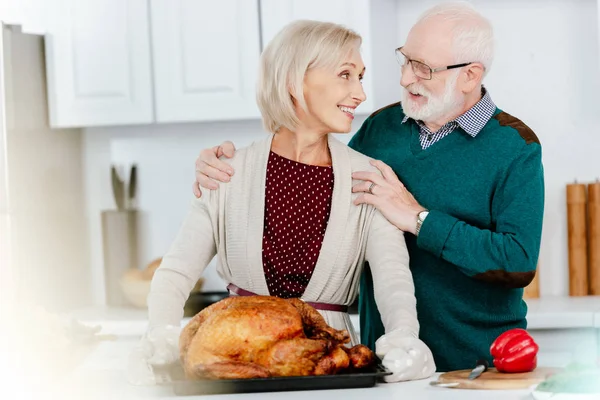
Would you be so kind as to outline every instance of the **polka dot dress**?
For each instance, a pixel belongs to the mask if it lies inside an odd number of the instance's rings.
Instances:
[[[318,258],[330,213],[334,179],[332,167],[313,166],[293,161],[270,152],[267,168],[264,228],[262,248],[263,267],[268,288],[271,295],[284,298],[299,297],[303,294],[314,270]]]

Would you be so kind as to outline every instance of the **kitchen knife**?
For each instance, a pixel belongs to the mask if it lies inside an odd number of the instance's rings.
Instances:
[[[469,381],[475,379],[480,376],[483,372],[487,371],[489,364],[486,359],[481,359],[477,361],[476,366],[471,372],[468,377]]]
[[[133,164],[130,171],[130,174],[128,186],[128,206],[127,204],[128,209],[130,209],[134,208],[135,204],[135,199],[137,188],[137,165]]]
[[[439,387],[443,387],[452,388],[457,387],[461,384],[458,382],[445,382],[435,381],[431,381],[429,382],[430,386]]]
[[[118,210],[122,210],[125,208],[124,187],[124,182],[120,178],[114,165],[111,165],[111,180],[113,192],[114,199]]]

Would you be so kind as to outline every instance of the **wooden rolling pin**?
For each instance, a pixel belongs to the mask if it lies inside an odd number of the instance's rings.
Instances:
[[[588,259],[586,217],[586,185],[574,183],[572,184],[567,184],[567,207],[569,266],[569,292],[570,296],[586,296],[588,293]]]
[[[588,266],[589,270],[589,295],[600,295],[600,181],[597,181],[588,185],[588,228],[589,262]]]

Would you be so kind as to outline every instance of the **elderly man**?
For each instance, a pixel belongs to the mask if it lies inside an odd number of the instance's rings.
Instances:
[[[410,268],[414,279],[421,338],[433,352],[438,371],[472,368],[479,357],[491,360],[489,348],[495,338],[508,329],[526,327],[526,306],[522,298],[523,289],[534,278],[540,245],[544,202],[544,183],[540,144],[535,134],[523,122],[496,107],[482,82],[493,61],[493,33],[490,23],[466,3],[445,3],[427,10],[410,31],[406,43],[395,51],[401,66],[402,101],[374,112],[350,141],[352,148],[379,161],[372,161],[382,173],[355,172],[353,178],[359,181],[352,190],[358,193],[355,203],[371,203],[390,221],[404,232],[410,256]],[[384,333],[374,298],[370,273],[367,268],[362,278],[359,304],[362,342],[374,349],[374,342]],[[204,187],[212,188],[216,184],[209,177],[224,181],[229,167],[215,156],[234,152],[231,142],[203,152],[197,162],[197,181]],[[195,182],[194,189],[197,196],[201,194]]]

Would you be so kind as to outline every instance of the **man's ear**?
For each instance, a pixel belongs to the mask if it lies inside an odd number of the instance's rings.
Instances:
[[[465,67],[464,90],[466,92],[471,92],[479,87],[483,78],[484,70],[484,66],[480,63],[472,63]]]

